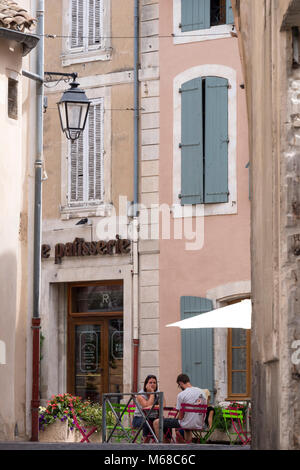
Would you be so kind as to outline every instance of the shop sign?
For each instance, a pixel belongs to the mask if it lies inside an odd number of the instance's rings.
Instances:
[[[104,240],[87,242],[84,238],[75,238],[74,242],[62,243],[57,243],[55,246],[55,264],[61,264],[63,257],[74,257],[103,255],[124,254],[130,253],[131,242],[127,239],[121,239],[118,234],[115,240],[103,241]],[[41,248],[41,255],[42,259],[46,259],[50,257],[51,253],[51,246],[47,244],[43,244]]]

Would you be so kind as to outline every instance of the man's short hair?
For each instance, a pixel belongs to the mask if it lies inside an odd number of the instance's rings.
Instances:
[[[185,384],[190,382],[190,377],[189,379],[188,375],[184,374],[179,374],[181,375],[178,375],[176,383],[179,384],[179,382],[181,382]]]

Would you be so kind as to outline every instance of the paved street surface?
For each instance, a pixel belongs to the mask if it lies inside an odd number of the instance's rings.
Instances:
[[[185,445],[175,444],[114,444],[106,443],[102,444],[88,443],[45,443],[19,442],[0,442],[0,455],[11,462],[14,460],[24,465],[27,458],[30,465],[33,461],[42,459],[43,464],[52,463],[61,467],[63,461],[69,465],[74,464],[78,469],[78,465],[86,465],[96,461],[97,465],[121,466],[124,468],[138,468],[145,469],[145,466],[152,465],[170,467],[174,465],[180,465],[196,467],[210,465],[212,461],[216,464],[223,465],[231,457],[236,456],[236,452],[250,450],[250,446],[235,446],[211,444],[202,445],[196,444]],[[256,455],[252,452],[247,452],[247,463]]]
[[[86,443],[50,443],[28,442],[22,442],[18,441],[10,442],[2,442],[0,444],[0,451],[64,451],[101,451],[108,452],[119,451],[134,452],[139,451],[150,452],[155,451],[170,452],[181,451],[179,452],[210,451],[231,451],[250,450],[250,446],[243,446],[239,445],[233,446],[228,445],[208,444],[203,445],[197,444],[131,444],[127,443],[121,444],[114,444],[106,443],[102,444]]]

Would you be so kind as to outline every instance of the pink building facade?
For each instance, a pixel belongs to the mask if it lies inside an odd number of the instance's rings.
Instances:
[[[167,328],[166,325],[197,314],[238,301],[251,296],[250,271],[250,222],[249,163],[246,101],[241,63],[232,15],[230,2],[207,0],[162,0],[159,5],[160,127],[159,201],[161,210],[159,254],[159,354],[160,389],[164,391],[168,402],[173,403],[177,396],[176,378],[179,373],[188,373],[193,384],[210,390],[215,403],[229,399],[250,399],[250,331],[226,329],[182,331],[177,328]],[[170,219],[166,224],[166,213],[162,207],[169,207]]]

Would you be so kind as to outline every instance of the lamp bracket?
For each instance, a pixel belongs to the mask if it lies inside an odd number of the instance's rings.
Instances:
[[[52,72],[44,72],[45,79],[43,84],[47,87],[49,87],[48,83],[55,81],[56,83],[52,86],[55,86],[62,81],[66,82],[64,83],[69,83],[72,79],[74,84],[78,75],[76,72],[72,73]],[[56,77],[60,77],[58,79],[54,78]]]

